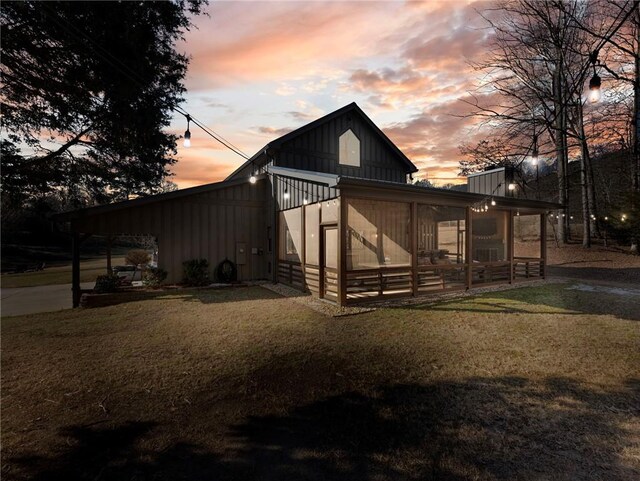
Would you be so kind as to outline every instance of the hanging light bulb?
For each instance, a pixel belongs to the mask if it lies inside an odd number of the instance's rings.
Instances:
[[[289,199],[290,197],[290,195],[288,191],[288,189],[285,185],[284,193],[283,194],[283,198],[285,199]]]
[[[188,115],[186,115],[187,123],[187,129],[184,134],[184,138],[183,145],[185,148],[189,148],[191,144],[191,134],[189,128],[191,117]]]
[[[483,210],[488,211],[488,205],[485,201],[484,208],[485,209]]]
[[[508,186],[508,190],[510,191],[514,191],[516,188],[516,184],[514,183],[509,183]]]
[[[537,137],[538,136],[534,137],[534,143],[532,151],[531,160],[532,165],[537,165],[539,159],[537,141]]]
[[[518,209],[516,215],[519,216],[520,216],[520,213]]]
[[[252,171],[252,173],[249,179],[249,180],[251,184],[255,184],[257,180],[256,172],[254,171]]]
[[[589,99],[591,103],[596,103],[600,100],[601,96],[601,79],[598,75],[596,71],[596,67],[598,52],[594,51],[590,56],[590,61],[592,62],[594,74],[589,83],[590,94],[589,95]]]
[[[495,199],[492,198],[491,201],[491,205],[494,206],[496,205],[496,203]]]
[[[303,200],[303,204],[306,205],[309,203],[308,198],[306,196],[306,194]]]
[[[591,103],[596,103],[600,100],[601,96],[601,78],[595,72],[595,67],[594,70],[594,74],[589,83],[590,94],[589,95],[589,99]]]

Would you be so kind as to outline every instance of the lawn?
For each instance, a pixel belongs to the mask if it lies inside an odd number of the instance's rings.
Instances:
[[[383,309],[355,316],[331,319],[260,287],[219,290],[186,290],[142,295],[114,307],[7,318],[2,320],[2,478],[48,480],[206,479],[211,480],[517,480],[637,480],[640,475],[640,296],[611,291],[590,291],[571,284],[551,284],[499,292],[431,305]]]
[[[40,271],[1,275],[1,284],[3,288],[28,287],[72,283],[71,263],[64,265],[59,265],[48,267]],[[97,258],[81,260],[80,271],[80,278],[81,282],[89,282],[94,281],[98,275],[106,274],[106,257]],[[124,265],[124,256],[112,256],[112,266],[120,265]]]

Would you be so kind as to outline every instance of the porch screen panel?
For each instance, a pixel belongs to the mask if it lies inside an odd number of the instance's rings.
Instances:
[[[466,209],[459,207],[419,204],[418,209],[417,229],[418,233],[418,265],[443,264],[461,264],[466,261],[465,246],[466,227],[465,222]]]
[[[355,270],[374,269],[382,267],[398,267],[409,266],[411,262],[410,241],[410,204],[406,203],[381,201],[361,199],[349,199],[347,210],[347,270]]]
[[[542,252],[541,227],[541,217],[539,213],[532,215],[513,215],[514,231],[514,257],[513,274],[515,279],[523,279],[540,277],[544,275],[544,262],[541,258]]]
[[[540,236],[541,232],[540,217],[540,214],[533,215],[516,215],[513,217],[514,223],[514,257],[526,257],[539,258],[541,254],[541,247]]]
[[[305,260],[306,264],[317,265],[319,264],[319,240],[320,232],[319,228],[320,218],[320,211],[319,204],[305,206]]]
[[[337,222],[338,218],[339,200],[337,199],[321,202],[321,222],[326,223],[330,223]]]
[[[300,255],[302,251],[301,225],[302,223],[302,207],[289,210],[280,213],[279,218],[279,259],[294,262],[301,262]]]
[[[473,213],[472,224],[472,261],[482,263],[508,261],[508,224],[507,220],[508,212],[497,210],[490,210],[486,212]]]

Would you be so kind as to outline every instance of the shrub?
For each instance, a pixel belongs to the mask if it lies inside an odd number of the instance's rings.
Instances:
[[[184,272],[183,283],[189,286],[201,286],[210,284],[208,269],[209,265],[207,259],[193,259],[188,261],[183,262],[183,268]]]
[[[125,258],[125,263],[136,266],[144,266],[148,264],[151,260],[151,256],[146,250],[142,249],[135,249],[128,251]]]
[[[120,285],[120,278],[116,275],[101,275],[96,278],[96,282],[94,287],[94,291],[98,293],[110,293],[116,291]]]
[[[168,273],[164,269],[151,267],[144,272],[142,279],[143,284],[148,287],[160,287],[167,277]]]

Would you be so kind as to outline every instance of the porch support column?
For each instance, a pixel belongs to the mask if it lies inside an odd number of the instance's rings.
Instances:
[[[541,241],[540,249],[540,256],[542,260],[541,271],[542,277],[546,279],[547,265],[547,217],[546,213],[540,214],[540,243]]]
[[[509,284],[513,283],[514,279],[514,216],[513,212],[510,210],[508,211],[507,232],[507,252],[509,263]]]
[[[465,225],[466,229],[465,244],[465,258],[467,263],[466,284],[467,289],[470,289],[472,286],[472,266],[473,268],[472,259],[472,214],[471,207],[467,207],[466,210]]]
[[[81,293],[80,282],[80,233],[74,230],[74,226],[72,224],[72,307],[75,308],[79,306]]]
[[[418,280],[417,257],[418,235],[418,230],[417,226],[418,220],[418,213],[417,202],[412,202],[411,205],[410,228],[411,242],[410,241],[411,249],[411,261],[412,283],[412,294],[414,297],[418,295]]]
[[[347,271],[347,244],[346,240],[347,228],[347,199],[343,196],[339,196],[338,225],[338,289],[337,302],[340,307],[345,306],[347,302]]]
[[[278,208],[279,206],[277,197],[278,193],[277,185],[278,179],[277,175],[272,175],[271,183],[272,227],[271,233],[272,241],[271,263],[272,269],[271,273],[272,275],[272,283],[278,283],[278,275],[279,267],[278,263],[279,259],[279,215]]]

